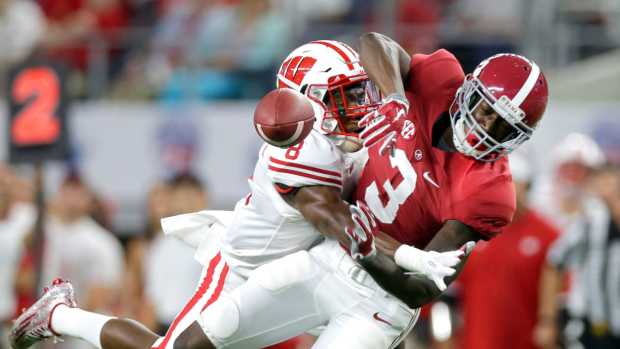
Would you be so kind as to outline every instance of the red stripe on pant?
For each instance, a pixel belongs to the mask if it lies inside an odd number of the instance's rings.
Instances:
[[[217,266],[221,259],[220,252],[210,261],[206,275],[195,294],[185,306],[179,315],[175,318],[173,322],[169,328],[161,344],[157,347],[152,347],[155,349],[161,349],[165,348],[169,341],[174,331],[178,324],[196,304],[204,295],[207,291],[213,279],[214,272]],[[220,283],[224,284],[223,283],[225,275],[220,278]],[[227,264],[225,268],[227,271]]]
[[[230,267],[226,264],[225,264],[216,288],[210,298],[201,310],[202,311],[203,311],[207,308],[214,302],[218,299],[223,289],[225,281],[229,268]]]

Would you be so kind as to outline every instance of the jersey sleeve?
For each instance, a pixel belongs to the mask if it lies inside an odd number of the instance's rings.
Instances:
[[[505,177],[501,177],[490,183],[484,183],[480,185],[472,185],[470,189],[464,191],[465,194],[455,202],[453,209],[456,219],[469,226],[482,235],[485,239],[489,239],[501,233],[502,229],[511,222],[516,208],[516,199],[514,186],[510,179]]]
[[[273,183],[279,185],[280,191],[282,186],[295,188],[315,185],[332,186],[342,190],[343,184],[343,174],[344,162],[341,153],[331,141],[316,132],[312,132],[305,140],[297,145],[285,149],[269,146],[264,153],[264,160],[267,165],[267,174]]]
[[[409,73],[405,86],[406,91],[414,95],[427,99],[445,95],[453,96],[456,90],[461,84],[464,78],[464,74],[460,64],[453,54],[443,48],[428,55],[424,54],[416,54],[412,56]]]

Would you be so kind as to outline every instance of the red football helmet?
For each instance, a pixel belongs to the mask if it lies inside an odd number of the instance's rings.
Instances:
[[[514,54],[498,54],[485,60],[478,65],[472,74],[467,75],[463,84],[458,90],[454,101],[450,108],[450,115],[453,132],[453,139],[455,146],[459,152],[483,161],[492,161],[511,152],[524,142],[530,138],[537,124],[541,120],[547,104],[548,96],[548,86],[544,75],[536,63],[522,56]],[[497,114],[497,119],[488,127],[484,127],[480,121],[484,114]]]

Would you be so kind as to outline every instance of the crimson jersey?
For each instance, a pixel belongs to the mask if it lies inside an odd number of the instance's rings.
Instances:
[[[365,202],[377,217],[381,230],[401,242],[424,248],[447,220],[457,220],[471,227],[487,238],[495,236],[511,221],[515,208],[515,193],[506,157],[491,163],[480,162],[456,152],[447,152],[433,146],[433,127],[441,117],[440,126],[450,127],[447,112],[464,78],[464,74],[457,59],[446,50],[439,50],[429,55],[416,54],[412,57],[409,76],[405,83],[410,109],[403,131],[398,135],[394,152],[390,155],[379,155],[380,142],[368,149],[368,158],[360,175],[354,198]]]
[[[478,243],[457,281],[462,286],[463,326],[462,347],[468,349],[492,349],[497,348],[534,349],[538,348],[533,342],[533,330],[538,318],[538,298],[540,274],[550,246],[560,233],[537,213],[527,208],[506,228],[505,233],[489,242]]]

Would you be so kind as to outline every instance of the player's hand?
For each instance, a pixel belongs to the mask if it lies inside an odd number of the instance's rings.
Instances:
[[[374,217],[369,208],[363,203],[359,201],[354,205],[350,205],[350,212],[355,226],[345,228],[345,232],[348,236],[350,241],[350,245],[345,247],[351,256],[356,260],[367,258],[376,254],[376,250],[374,242],[374,236],[378,230],[378,226]]]
[[[408,271],[406,274],[420,274],[425,276],[432,281],[433,281],[440,291],[444,291],[447,287],[444,278],[453,275],[456,271],[455,267],[462,261],[462,257],[467,253],[463,248],[457,250],[445,252],[427,251],[420,250],[412,246],[402,244],[396,251],[394,257],[396,264]]]
[[[409,102],[402,96],[397,94],[393,94],[388,96],[381,102],[381,106],[376,110],[366,115],[359,121],[358,125],[365,128],[359,135],[362,140],[365,147],[369,147],[378,142],[383,141],[380,151],[381,154],[392,147],[395,141],[397,134],[401,132],[405,124],[407,114],[409,110]]]

